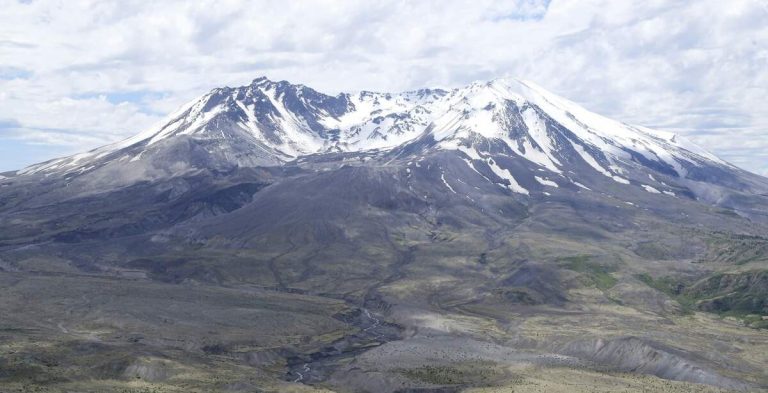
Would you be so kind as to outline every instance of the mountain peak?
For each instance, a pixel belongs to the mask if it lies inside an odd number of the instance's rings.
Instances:
[[[618,122],[593,113],[528,81],[506,78],[475,82],[453,90],[425,89],[400,93],[359,92],[327,95],[305,86],[282,81],[276,82],[262,76],[245,86],[215,89],[184,106],[157,125],[127,140],[86,153],[40,164],[21,170],[21,174],[46,173],[82,173],[106,166],[139,168],[131,171],[158,173],[162,176],[174,176],[180,170],[265,166],[278,166],[306,155],[339,152],[355,153],[388,152],[405,149],[422,155],[440,151],[451,151],[462,156],[473,170],[483,172],[477,165],[486,166],[510,185],[515,184],[513,171],[536,171],[568,183],[577,182],[571,178],[580,171],[586,171],[622,185],[647,185],[653,189],[675,195],[675,191],[659,182],[642,180],[658,179],[662,176],[713,182],[738,188],[746,185],[726,174],[733,168],[697,146],[678,136]],[[527,195],[522,186],[514,190]]]
[[[241,86],[233,89],[235,90],[254,89],[254,88],[259,89],[265,90],[274,89],[279,89],[281,90],[290,89],[298,91],[309,90],[315,93],[319,93],[312,89],[302,84],[295,84],[288,81],[284,80],[275,81],[270,79],[265,76],[261,76],[253,80],[250,85]]]
[[[284,80],[278,81],[274,81],[269,79],[265,76],[260,76],[262,77],[255,78],[250,85],[246,86],[242,86],[238,88],[254,87],[259,88],[269,88],[275,86],[290,86],[288,85],[295,86],[289,82]],[[297,86],[299,85],[294,85]]]
[[[265,76],[260,76],[252,80],[254,81],[250,84],[255,85],[259,85],[263,83],[267,83],[272,81]]]

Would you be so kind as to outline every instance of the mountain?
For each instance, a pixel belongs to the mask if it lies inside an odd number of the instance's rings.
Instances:
[[[550,389],[577,389],[562,381],[577,380],[588,390],[615,386],[689,389],[695,384],[753,390],[768,386],[766,367],[768,296],[768,180],[726,163],[681,136],[606,119],[527,81],[509,79],[475,83],[454,90],[426,89],[395,94],[367,92],[326,95],[305,86],[259,78],[246,87],[216,89],[188,103],[155,126],[131,138],[87,152],[31,166],[0,177],[0,274],[9,341],[21,347],[0,353],[0,384],[22,388],[26,383],[79,391],[125,388],[137,376],[155,388],[246,391],[327,388],[343,391],[456,391],[473,387],[541,385]]]
[[[737,210],[746,215],[765,215],[735,201],[741,193],[767,194],[766,180],[725,163],[681,136],[616,122],[590,112],[529,82],[516,80],[497,80],[474,84],[450,91],[426,89],[398,94],[366,92],[329,96],[304,86],[258,78],[250,85],[237,88],[220,88],[190,102],[152,128],[124,141],[85,153],[46,162],[18,171],[19,175],[53,175],[83,184],[83,188],[123,186],[140,181],[174,177],[202,170],[228,171],[233,168],[280,166],[306,156],[331,153],[368,154],[401,151],[418,159],[442,151],[457,152],[472,170],[518,194],[543,193],[548,188],[566,185],[581,188],[598,174],[617,183],[675,197],[696,198]]]
[[[626,182],[619,175],[631,165],[638,164],[662,174],[727,184],[733,188],[745,188],[749,186],[728,178],[737,170],[680,136],[619,123],[590,112],[529,82],[514,80],[496,80],[449,91],[425,89],[397,94],[366,92],[328,96],[304,86],[258,78],[249,86],[217,89],[187,104],[154,127],[124,141],[85,153],[32,166],[19,174],[69,172],[83,172],[116,162],[128,167],[140,165],[146,153],[150,168],[164,174],[177,174],[187,168],[217,168],[266,166],[284,163],[305,155],[335,152],[360,152],[390,149],[429,138],[436,150],[464,150],[469,155],[483,144],[494,143],[502,153],[522,157],[532,164],[558,174],[563,172],[563,161],[568,162],[577,156],[600,173],[619,182]]]

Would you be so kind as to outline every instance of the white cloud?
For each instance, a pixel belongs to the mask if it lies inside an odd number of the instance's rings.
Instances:
[[[20,127],[0,129],[0,136],[62,146],[62,153],[75,145],[88,148],[131,135],[157,120],[159,115],[216,86],[244,84],[261,75],[303,83],[330,93],[345,90],[401,90],[429,86],[457,86],[476,80],[515,75],[530,79],[591,109],[617,119],[683,133],[732,162],[756,172],[768,173],[768,113],[764,101],[768,94],[768,10],[765,0],[701,1],[529,0],[502,2],[487,0],[402,2],[286,1],[33,1],[28,4],[5,0],[0,8],[0,118],[16,121]],[[2,170],[32,162],[0,162]]]

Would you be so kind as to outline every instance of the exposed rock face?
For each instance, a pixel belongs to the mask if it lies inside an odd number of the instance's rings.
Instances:
[[[571,342],[562,349],[563,353],[598,363],[616,371],[633,372],[655,375],[662,378],[706,384],[735,389],[744,389],[750,385],[718,375],[718,373],[699,364],[688,355],[681,351],[661,344],[635,337],[625,337],[607,340],[599,339]]]

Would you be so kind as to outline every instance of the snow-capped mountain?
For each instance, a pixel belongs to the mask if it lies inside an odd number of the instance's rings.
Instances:
[[[208,382],[213,360],[228,360],[224,373],[243,370],[243,377],[226,386],[253,390],[253,376],[272,375],[280,392],[294,382],[363,392],[377,383],[382,392],[471,386],[509,364],[469,366],[463,347],[475,347],[495,359],[517,359],[533,367],[573,365],[579,369],[653,374],[658,377],[750,391],[767,378],[756,333],[708,312],[739,316],[755,327],[766,326],[755,315],[765,315],[768,239],[768,180],[730,165],[679,136],[609,120],[524,80],[493,80],[450,90],[428,89],[396,94],[364,92],[329,96],[307,87],[259,78],[246,87],[216,89],[185,105],[156,126],[119,143],[0,175],[0,277],[4,277],[4,312],[20,342],[45,336],[67,363],[88,350],[82,363],[89,371],[66,383],[89,379],[134,380],[135,364],[149,368],[148,352],[162,361],[158,372],[189,387],[190,379],[174,377],[194,371]],[[464,386],[402,381],[403,369],[381,370],[376,356],[388,353],[399,360],[406,351],[421,368],[437,355],[456,352],[461,370],[484,370]],[[27,359],[49,359],[51,345],[40,357],[26,349],[7,362],[25,381],[30,370],[52,370],[51,378],[61,379],[61,368]],[[757,350],[747,353],[730,344],[755,341]],[[292,325],[305,336],[281,334]],[[198,374],[189,359],[202,362]],[[504,344],[503,352],[488,348]]]
[[[249,85],[236,88],[218,88],[188,103],[157,125],[129,139],[88,152],[35,165],[19,171],[18,175],[59,175],[74,180],[88,173],[113,185],[125,185],[138,181],[172,177],[200,170],[225,170],[236,167],[280,166],[305,156],[335,153],[393,155],[410,163],[424,155],[453,151],[470,168],[490,181],[523,196],[532,194],[531,184],[540,191],[568,184],[589,191],[595,175],[619,185],[650,193],[720,201],[724,199],[722,189],[751,192],[766,192],[763,179],[732,166],[678,135],[614,121],[591,112],[528,81],[504,79],[476,83],[452,90],[426,89],[395,94],[367,92],[329,96],[304,86],[258,78]]]

